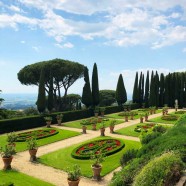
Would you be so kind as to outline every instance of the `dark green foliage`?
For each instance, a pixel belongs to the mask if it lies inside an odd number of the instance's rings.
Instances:
[[[164,133],[166,132],[167,128],[166,128],[161,125],[157,125],[159,126],[155,126],[153,129],[153,132],[157,132]]]
[[[2,184],[0,186],[14,186],[14,183],[10,182]]]
[[[97,106],[99,103],[100,102],[99,97],[99,89],[98,76],[98,72],[96,63],[94,63],[92,75],[92,96],[93,106]]]
[[[39,114],[36,108],[32,107],[28,107],[30,108],[23,109],[25,110],[23,111],[26,116],[37,115]]]
[[[112,105],[115,101],[116,102],[115,96],[116,92],[117,91],[111,90],[100,90],[99,93],[100,101],[99,105],[102,106],[111,106],[111,103]]]
[[[145,85],[145,93],[144,97],[145,107],[148,108],[149,106],[149,71],[147,71],[147,73]]]
[[[3,98],[0,98],[0,107],[1,105],[4,100]],[[0,89],[0,94],[2,92]]]
[[[130,149],[124,153],[121,158],[120,161],[121,166],[125,166],[129,161],[135,158],[136,158],[138,150],[134,149]]]
[[[160,78],[160,85],[159,83],[160,87],[159,100],[159,106],[162,107],[164,106],[164,98],[165,88],[164,75],[165,74],[161,73]]]
[[[93,104],[92,99],[92,95],[90,85],[89,76],[88,69],[86,66],[84,69],[84,78],[85,84],[83,88],[82,98],[82,102],[87,108],[91,106]]]
[[[154,72],[152,70],[151,76],[150,89],[149,102],[149,106],[154,106],[155,104],[155,81],[153,80],[155,80],[154,76]]]
[[[123,78],[121,73],[119,76],[119,77],[116,90],[116,100],[119,106],[120,105],[121,105],[127,101],[127,97],[126,90],[125,88]]]
[[[50,112],[51,112],[54,106],[53,93],[53,75],[51,70],[50,75],[49,89],[48,98],[47,107]]]
[[[138,103],[138,72],[136,72],[135,81],[133,91],[133,103]]]
[[[155,102],[154,107],[155,105],[158,109],[159,103],[159,76],[157,72],[157,70],[154,78],[154,80],[155,86],[154,84],[155,96]]]
[[[143,80],[144,82],[144,80],[142,72],[141,71],[140,76],[138,87],[138,98],[137,99],[140,106],[141,108],[143,100],[144,84]]]
[[[104,112],[105,114],[109,114],[123,111],[123,107],[121,106],[107,106],[109,107],[105,107],[105,111]]]
[[[148,134],[143,136],[141,142],[142,144],[146,144],[153,140],[161,135],[161,133],[159,132],[152,132],[154,133],[150,133]]]
[[[37,104],[37,108],[40,113],[43,113],[45,110],[46,106],[46,102],[45,87],[45,72],[43,67],[40,74],[39,86],[38,95]]]

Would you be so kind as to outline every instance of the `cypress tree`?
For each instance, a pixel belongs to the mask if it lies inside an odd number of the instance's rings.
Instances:
[[[92,97],[93,105],[96,106],[99,104],[99,89],[98,78],[98,74],[97,67],[96,63],[94,63],[92,77]]]
[[[89,78],[88,68],[86,66],[84,69],[84,79],[85,83],[83,89],[82,98],[82,102],[87,108],[91,106],[92,104],[92,97],[90,85]]]
[[[44,68],[42,68],[40,75],[39,85],[38,94],[37,104],[37,108],[40,113],[43,113],[45,110],[46,106],[46,102],[45,87],[45,75]]]
[[[52,111],[54,105],[53,102],[53,75],[51,70],[50,75],[49,89],[48,98],[48,102],[47,107],[50,112]]]
[[[138,101],[140,108],[142,106],[142,102],[141,98],[142,92],[142,73],[141,71],[140,76],[138,87]]]
[[[133,93],[133,103],[137,103],[138,97],[138,72],[136,72],[135,80],[134,84]]]
[[[155,93],[155,105],[154,106],[158,107],[159,103],[159,76],[156,70],[155,80],[154,84],[155,82],[154,86],[156,87],[154,87]]]
[[[161,73],[160,78],[160,87],[159,100],[159,106],[162,107],[164,106],[164,90],[165,92],[164,83],[165,85],[164,79],[164,75],[165,74]]]
[[[155,88],[154,83],[155,85],[154,78],[154,73],[152,70],[151,76],[150,89],[149,103],[149,106],[155,106]]]
[[[126,89],[125,88],[123,79],[122,74],[120,74],[118,80],[116,91],[116,99],[118,103],[118,105],[121,105],[127,101],[127,96]]]
[[[145,84],[145,94],[144,98],[145,106],[147,109],[149,106],[149,71],[147,71],[147,74]]]
[[[141,94],[141,102],[144,103],[144,73],[142,76],[142,81]]]
[[[169,103],[170,96],[169,91],[170,77],[170,73],[166,76],[165,81],[165,97],[164,101],[165,99],[164,106],[166,103],[169,107],[170,101]]]
[[[181,108],[184,106],[184,75],[182,72],[181,75],[179,82],[180,80],[180,84],[179,97],[179,102],[178,103]]]

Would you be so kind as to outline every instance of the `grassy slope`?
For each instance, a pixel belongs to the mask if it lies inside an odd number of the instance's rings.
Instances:
[[[63,149],[50,153],[46,155],[41,156],[39,161],[49,166],[51,166],[60,169],[65,170],[68,168],[66,167],[70,167],[75,164],[81,165],[80,166],[82,171],[82,175],[88,177],[92,177],[92,172],[91,168],[92,160],[78,160],[71,157],[71,153],[74,148],[80,145],[79,143],[78,145],[74,145],[67,148]],[[132,148],[138,148],[141,146],[139,142],[124,140],[125,146],[125,148],[119,152],[113,155],[106,157],[104,162],[102,163],[103,167],[101,175],[103,176],[107,174],[119,166],[120,166],[119,159],[120,161],[120,158],[125,151]],[[94,139],[97,139],[108,138],[106,137],[101,137],[97,138]]]
[[[79,134],[81,133],[67,130],[62,130],[54,128],[54,129],[59,131],[59,133],[55,135],[51,136],[47,138],[39,139],[37,141],[39,146],[41,146],[52,143],[58,141],[63,140],[74,136],[81,135]],[[26,150],[27,148],[26,142],[16,142],[16,151],[18,152]],[[7,139],[6,135],[2,135],[1,137],[0,135],[0,146],[4,146],[6,143],[6,137]]]
[[[62,125],[69,127],[76,128],[80,128],[81,130],[82,126],[80,123],[82,121],[78,120],[80,121],[77,121],[65,123]],[[110,123],[110,121],[113,119],[109,119],[109,121],[104,121],[105,127],[108,127]],[[123,121],[117,120],[116,123],[116,125],[125,122]],[[87,125],[87,129],[90,130],[92,129],[92,125]],[[98,129],[99,129],[99,125],[103,123],[102,121],[102,123],[98,123],[96,127]]]
[[[53,186],[53,184],[48,183],[32,177],[18,172],[16,171],[0,171],[0,185],[4,184],[5,183],[10,182],[14,183],[15,186]]]

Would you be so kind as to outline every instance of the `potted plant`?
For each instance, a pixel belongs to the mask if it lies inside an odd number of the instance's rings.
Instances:
[[[153,107],[149,107],[150,116],[151,115],[153,114]]]
[[[51,128],[50,127],[52,121],[52,117],[48,116],[44,117],[45,120],[47,125],[46,126],[47,128]]]
[[[130,112],[129,111],[125,111],[123,115],[125,116],[125,122],[128,122],[128,118],[130,114]]]
[[[91,159],[94,161],[91,167],[92,167],[93,173],[93,179],[98,180],[98,182],[101,178],[100,174],[102,169],[102,165],[101,164],[104,160],[104,153],[103,155],[102,151],[99,151],[96,155],[94,152],[91,156]]]
[[[148,121],[148,118],[149,112],[145,112],[144,116],[145,114],[145,121]]]
[[[0,153],[2,157],[3,163],[4,161],[4,165],[3,169],[6,170],[11,169],[11,163],[13,158],[13,154],[15,154],[15,147],[11,145],[5,145],[3,149],[3,147],[0,148]]]
[[[99,107],[95,107],[94,113],[96,118],[97,116],[98,118],[99,112]]]
[[[100,130],[101,136],[105,136],[105,124],[103,123],[101,123],[99,129],[100,127]]]
[[[79,166],[75,164],[72,169],[69,168],[67,169],[68,177],[67,179],[68,183],[69,186],[78,186],[80,179],[81,174],[81,170]]]
[[[110,133],[114,133],[114,128],[116,121],[117,120],[111,120],[110,123],[110,127],[109,125],[110,129]]]
[[[29,151],[30,157],[30,161],[33,162],[37,160],[36,155],[38,148],[37,149],[37,145],[38,147],[37,142],[35,138],[31,138],[27,139],[26,143],[27,141],[27,147]]]
[[[156,114],[156,106],[154,106],[152,107],[153,113],[154,114]]]
[[[139,113],[140,119],[140,123],[143,123],[143,119],[145,118],[143,118],[145,115],[145,113],[141,112]]]
[[[15,143],[17,139],[17,134],[15,132],[11,132],[7,134],[7,139],[8,145],[13,145],[15,148],[16,144],[17,143]]]
[[[79,123],[82,125],[82,133],[85,134],[86,134],[86,129],[88,128],[85,126],[90,124],[91,123],[87,120],[83,120]]]
[[[105,108],[106,107],[100,107],[101,116],[103,117],[104,116]]]
[[[63,114],[58,114],[56,117],[58,124],[58,126],[61,126],[61,123],[63,118]]]
[[[93,118],[92,121],[92,130],[96,130],[96,126],[98,119],[97,118]]]

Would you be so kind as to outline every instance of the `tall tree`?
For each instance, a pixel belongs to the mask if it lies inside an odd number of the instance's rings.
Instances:
[[[100,101],[99,106],[103,107],[106,106],[112,106],[110,105],[114,103],[115,102],[116,102],[115,96],[116,92],[117,91],[111,90],[101,90],[99,91],[100,97]]]
[[[145,107],[148,108],[149,106],[149,71],[147,71],[147,74],[145,84],[145,93],[144,97]]]
[[[141,108],[142,104],[142,98],[141,100],[142,96],[142,75],[143,77],[142,73],[141,71],[140,76],[138,87],[138,102]]]
[[[155,106],[155,86],[154,77],[154,73],[153,70],[151,74],[150,89],[149,104],[149,106]]]
[[[157,70],[155,75],[154,79],[155,78],[154,85],[155,87],[154,86],[155,94],[155,106],[158,107],[159,105],[159,76]]]
[[[84,79],[85,83],[83,89],[82,98],[82,102],[87,108],[91,106],[92,104],[92,95],[90,85],[89,76],[88,69],[86,66],[84,69]]]
[[[53,96],[53,74],[51,69],[50,76],[49,89],[48,98],[47,107],[50,112],[51,112],[54,106],[54,102],[52,101],[54,101]]]
[[[92,96],[93,106],[97,106],[99,103],[99,89],[98,76],[98,72],[96,63],[94,63],[92,75]]]
[[[45,111],[46,105],[46,101],[45,86],[45,72],[43,67],[40,74],[39,86],[38,95],[37,104],[37,108],[40,113],[43,113]]]
[[[169,95],[170,89],[170,85],[169,87],[170,81],[170,75],[171,77],[170,73],[166,76],[165,81],[165,97],[164,101],[165,99],[164,104],[167,104],[169,107],[170,103],[169,101],[170,97],[170,93]]]
[[[164,75],[165,74],[161,73],[160,77],[160,81],[159,88],[160,86],[159,99],[159,106],[162,107],[164,106],[164,98],[165,86],[164,88],[165,84],[164,79]]]
[[[121,105],[127,101],[127,96],[126,89],[125,88],[123,79],[122,74],[120,74],[118,80],[116,91],[116,99],[118,103],[118,105]]]
[[[134,84],[133,93],[133,97],[132,100],[133,98],[133,103],[137,103],[138,101],[138,72],[136,72],[135,80]]]

